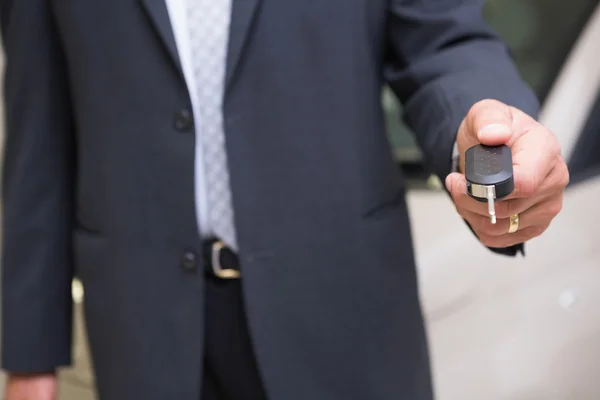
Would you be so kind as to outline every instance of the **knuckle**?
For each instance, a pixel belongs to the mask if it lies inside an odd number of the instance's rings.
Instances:
[[[563,206],[563,200],[561,195],[557,200],[552,202],[548,205],[548,209],[547,211],[550,217],[553,218],[559,214],[562,210]]]
[[[563,176],[563,179],[561,183],[561,188],[565,188],[569,185],[570,181],[570,175],[568,171],[567,170]]]
[[[545,132],[547,150],[549,154],[557,156],[557,157],[561,155],[561,147],[559,142],[556,137],[552,131],[546,128]]]
[[[567,187],[570,182],[570,173],[568,168],[567,166],[563,161],[562,165],[562,169],[563,171],[561,175],[561,179],[559,184],[561,188],[563,188]]]
[[[549,135],[552,137],[551,154],[554,154],[559,157],[562,151],[560,144],[554,135],[550,131]]]
[[[563,157],[558,157],[557,164],[554,168],[552,175],[551,181],[549,186],[550,190],[561,190],[565,189],[568,185],[570,181],[570,173],[567,165],[562,158]]]

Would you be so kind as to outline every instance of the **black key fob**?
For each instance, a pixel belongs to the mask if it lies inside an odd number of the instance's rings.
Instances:
[[[467,193],[476,200],[484,202],[488,201],[490,217],[494,224],[496,219],[495,214],[494,201],[506,197],[512,193],[514,189],[514,185],[511,149],[507,145],[495,146],[476,145],[468,149],[465,154],[465,176],[467,183]]]

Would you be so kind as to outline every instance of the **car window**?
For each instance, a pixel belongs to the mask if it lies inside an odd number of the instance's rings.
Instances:
[[[598,3],[598,0],[487,0],[484,11],[485,18],[501,37],[508,43],[518,68],[524,79],[532,86],[542,103],[549,91],[574,43],[581,32],[588,18]],[[402,107],[386,87],[383,93],[383,105],[385,110],[388,133],[398,161],[412,185],[422,186],[429,176],[421,162],[421,155],[413,135],[406,125],[401,122]]]

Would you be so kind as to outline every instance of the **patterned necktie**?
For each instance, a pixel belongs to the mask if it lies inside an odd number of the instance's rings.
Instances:
[[[225,142],[222,109],[231,5],[231,0],[187,0],[187,18],[195,77],[199,108],[199,135],[198,139],[202,142],[210,228],[217,237],[233,248],[237,247]]]

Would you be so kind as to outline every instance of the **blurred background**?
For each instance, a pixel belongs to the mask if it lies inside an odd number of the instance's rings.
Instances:
[[[485,10],[486,18],[510,46],[520,71],[544,104],[540,119],[558,135],[570,167],[572,179],[562,212],[545,235],[528,244],[526,257],[513,259],[495,255],[482,247],[455,212],[449,198],[440,189],[440,182],[427,173],[412,133],[400,120],[402,109],[386,89],[381,99],[388,116],[388,132],[399,164],[410,182],[409,201],[418,261],[422,301],[430,339],[437,399],[443,400],[600,400],[600,265],[600,218],[596,208],[600,200],[600,8],[597,0],[487,0]],[[77,310],[74,348],[75,366],[63,372],[61,400],[92,400],[93,381],[81,317],[81,303],[85,294],[77,281],[73,283],[73,295]]]

